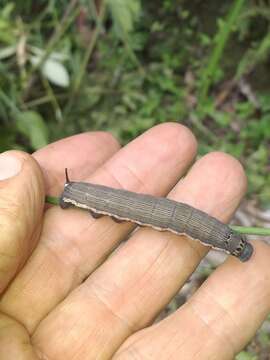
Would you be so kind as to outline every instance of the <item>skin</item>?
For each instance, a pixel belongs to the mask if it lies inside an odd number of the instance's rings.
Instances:
[[[15,360],[46,359],[50,360],[129,359],[178,359],[219,360],[232,359],[252,337],[270,311],[270,248],[259,240],[254,242],[255,253],[245,264],[231,256],[216,270],[186,304],[162,321],[153,324],[154,319],[184,284],[208,249],[200,243],[165,232],[158,232],[148,228],[142,228],[136,232],[112,254],[117,245],[134,229],[131,223],[117,224],[107,217],[95,220],[86,212],[75,209],[63,210],[55,206],[44,209],[44,194],[59,195],[64,184],[64,167],[68,167],[71,179],[96,182],[105,185],[163,196],[188,203],[226,222],[231,218],[246,190],[246,178],[240,163],[230,156],[222,153],[210,153],[194,163],[196,152],[196,140],[188,129],[178,124],[166,123],[151,129],[121,149],[113,137],[105,133],[86,133],[62,140],[46,147],[31,156],[22,152],[14,151],[10,152],[23,163],[19,174],[9,179],[0,181],[0,359]]]

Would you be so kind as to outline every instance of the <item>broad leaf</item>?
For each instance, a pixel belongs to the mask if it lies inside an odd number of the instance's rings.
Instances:
[[[63,64],[51,58],[50,58],[45,61],[45,62],[42,68],[42,72],[45,77],[52,83],[61,87],[68,87],[70,82],[69,79],[69,75],[66,69]]]
[[[65,67],[61,62],[56,60],[51,57],[49,57],[45,62],[43,65],[41,70],[44,77],[46,77],[49,81],[55,85],[62,87],[68,87],[70,83],[70,80],[69,75]],[[33,65],[37,65],[40,61],[41,57],[39,56],[32,56],[30,59]]]
[[[31,111],[26,111],[18,114],[16,118],[16,125],[18,130],[25,136],[29,139],[31,145],[34,150],[38,149],[48,144],[48,129],[43,119],[37,112]]]
[[[15,54],[16,52],[16,46],[10,46],[6,47],[2,49],[0,49],[0,60],[2,60],[11,56]]]
[[[137,19],[140,13],[141,7],[140,0],[106,0],[113,19],[114,27],[115,25],[116,30],[120,36],[124,36],[133,30],[134,26],[134,23]]]

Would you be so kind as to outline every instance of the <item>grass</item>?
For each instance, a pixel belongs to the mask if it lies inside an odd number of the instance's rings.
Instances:
[[[0,150],[19,148],[32,151],[48,142],[79,132],[97,129],[111,131],[124,144],[150,127],[168,120],[180,122],[190,127],[198,137],[200,144],[200,156],[214,149],[228,152],[243,162],[249,177],[249,194],[268,207],[270,200],[269,188],[270,180],[268,163],[270,136],[270,94],[267,88],[257,92],[256,86],[249,82],[249,74],[264,64],[270,47],[268,25],[270,18],[265,15],[265,27],[261,26],[261,12],[243,0],[231,1],[221,6],[212,0],[207,1],[211,16],[199,7],[194,8],[186,1],[174,2],[167,0],[142,5],[139,0],[95,1],[71,0],[66,7],[63,2],[36,3],[30,0],[23,8],[19,3],[4,0],[0,15],[0,122],[2,130],[0,136]],[[205,29],[201,24],[207,18]],[[248,90],[243,85],[243,80],[247,84]],[[30,114],[31,120],[25,121]],[[257,32],[253,30],[257,23]],[[255,82],[262,81],[258,77]]]

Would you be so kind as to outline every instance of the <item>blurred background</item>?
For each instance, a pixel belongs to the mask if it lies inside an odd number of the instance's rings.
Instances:
[[[168,120],[183,123],[193,130],[199,141],[199,156],[213,150],[222,150],[234,155],[243,163],[249,178],[248,195],[236,215],[234,222],[241,225],[270,227],[270,31],[270,0],[191,0],[151,0],[143,2],[139,0],[35,0],[14,1],[0,0],[0,151],[14,148],[31,152],[55,140],[80,132],[92,130],[109,130],[124,144],[154,125]],[[191,295],[207,276],[224,259],[217,254],[211,253],[181,293],[172,302],[162,316],[175,309]],[[238,355],[237,360],[270,359],[270,323],[268,319],[245,351]]]

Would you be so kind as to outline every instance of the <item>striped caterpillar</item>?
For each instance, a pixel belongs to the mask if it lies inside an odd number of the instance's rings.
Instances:
[[[62,209],[72,206],[88,210],[95,219],[103,215],[108,215],[117,222],[128,221],[135,223],[142,226],[148,226],[160,231],[169,231],[175,234],[184,235],[192,239],[197,240],[204,244],[224,251],[239,258],[242,261],[247,261],[251,256],[253,252],[253,246],[246,240],[244,236],[233,231],[230,227],[204,212],[189,205],[165,198],[142,194],[120,189],[116,189],[105,186],[83,182],[78,182],[70,181],[66,170],[66,181],[63,192],[60,198],[60,205]]]

